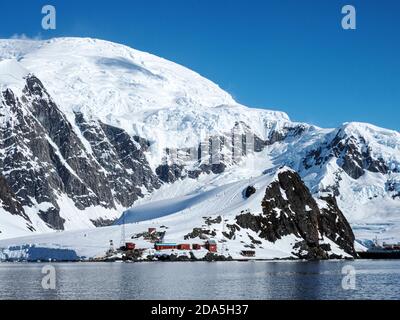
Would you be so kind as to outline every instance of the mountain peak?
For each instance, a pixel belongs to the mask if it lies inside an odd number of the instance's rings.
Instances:
[[[140,136],[150,141],[155,149],[191,147],[200,143],[201,134],[219,134],[229,132],[235,124],[241,122],[251,125],[255,134],[265,138],[268,132],[265,128],[274,126],[278,122],[283,123],[289,121],[289,117],[282,112],[248,108],[239,104],[226,92],[217,85],[199,74],[182,66],[154,55],[133,49],[127,46],[97,39],[83,38],[57,38],[41,41],[27,40],[0,40],[0,59],[11,58],[17,59],[21,65],[34,73],[70,120],[74,120],[74,113],[82,113],[88,118],[96,118],[106,124],[121,128],[131,135]]]
[[[126,46],[102,40],[87,38],[57,38],[43,41],[21,40],[0,40],[0,58],[14,58],[19,60],[39,77],[50,90],[53,95],[57,96],[64,91],[66,86],[76,91],[76,96],[67,100],[63,99],[61,107],[71,110],[90,108],[95,115],[99,113],[105,116],[111,114],[123,117],[139,111],[176,107],[213,107],[225,104],[236,104],[232,97],[212,82],[204,78],[197,73],[177,64],[144,52],[133,49]],[[63,76],[63,85],[53,79]]]

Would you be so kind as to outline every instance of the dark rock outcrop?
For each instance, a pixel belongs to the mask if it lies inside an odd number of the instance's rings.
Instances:
[[[250,128],[243,123],[235,123],[231,131],[219,136],[213,136],[206,139],[197,146],[181,149],[173,149],[167,148],[165,151],[166,156],[163,163],[157,167],[156,172],[160,180],[166,183],[172,183],[180,179],[189,178],[196,179],[202,174],[219,174],[224,172],[228,166],[236,164],[243,160],[244,156],[254,152],[261,152],[267,144],[267,143],[251,132]]]
[[[231,261],[234,259],[230,256],[219,255],[210,252],[206,254],[202,260],[205,261],[209,262],[220,261]]]
[[[337,244],[342,248],[348,253],[354,256],[357,255],[355,251],[354,246],[355,237],[351,228],[347,220],[341,211],[338,206],[335,198],[331,196],[321,197],[321,199],[327,205],[320,207],[319,223],[320,229],[320,233],[328,238]]]
[[[285,236],[290,235],[294,235],[301,240],[296,244],[295,253],[299,258],[310,259],[325,259],[329,258],[329,253],[326,246],[320,246],[324,236],[335,243],[348,254],[355,256],[354,243],[354,235],[347,221],[344,217],[333,198],[327,198],[320,201],[327,201],[327,206],[320,210],[319,206],[297,173],[288,170],[280,172],[276,181],[272,182],[266,191],[262,204],[263,211],[260,215],[256,215],[249,213],[244,213],[236,217],[237,224],[241,227],[252,230],[258,233],[260,238],[268,239],[268,241],[275,242]]]
[[[256,188],[253,186],[248,186],[244,191],[244,196],[245,198],[249,198],[254,194],[256,193]]]
[[[219,216],[215,218],[214,219],[210,217],[204,217],[204,218],[206,225],[210,226],[214,224],[220,224],[222,222],[222,218],[223,217]]]
[[[286,126],[279,130],[272,130],[269,134],[268,138],[264,143],[264,145],[272,145],[278,142],[284,141],[284,140],[297,137],[302,135],[306,130],[307,128],[306,126],[302,124],[297,124],[299,125],[290,126]]]
[[[183,165],[174,164],[168,165],[169,164],[165,164],[158,166],[156,169],[156,173],[160,180],[166,183],[172,183],[176,181],[185,177],[185,174],[182,174],[185,172],[184,167]]]
[[[216,232],[213,230],[206,229],[202,228],[194,228],[191,232],[184,236],[184,238],[185,240],[192,239],[199,237],[201,239],[206,240],[208,239],[216,236]]]
[[[352,179],[358,179],[364,175],[365,171],[386,174],[389,172],[389,168],[383,159],[379,158],[374,158],[371,151],[371,148],[363,137],[350,135],[345,132],[344,129],[339,129],[333,139],[324,143],[316,149],[309,151],[303,161],[303,164],[306,169],[312,168],[314,166],[320,166],[326,163],[331,159],[336,158],[337,163]]]

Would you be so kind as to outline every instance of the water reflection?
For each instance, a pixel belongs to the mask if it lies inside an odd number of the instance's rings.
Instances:
[[[43,264],[0,264],[0,299],[200,299],[206,300],[221,299],[400,299],[400,261],[390,261],[282,262],[267,262],[167,263],[98,263],[55,264],[57,276],[57,290],[44,290],[41,286]],[[343,276],[341,270],[345,264],[351,264],[358,270],[356,290],[344,291],[341,284]]]

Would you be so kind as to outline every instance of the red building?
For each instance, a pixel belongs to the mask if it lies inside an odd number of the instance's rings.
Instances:
[[[136,245],[133,243],[126,243],[125,245],[125,249],[128,250],[135,250]]]
[[[173,243],[155,243],[154,248],[158,251],[162,250],[166,250],[177,249],[178,248],[177,244]]]
[[[217,252],[217,244],[215,240],[208,240],[206,243],[206,249],[211,252]]]
[[[189,244],[179,244],[178,247],[179,250],[189,250],[191,249],[191,245]]]

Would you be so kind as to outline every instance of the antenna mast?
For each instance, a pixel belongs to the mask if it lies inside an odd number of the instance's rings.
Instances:
[[[122,216],[122,220],[121,237],[121,247],[124,246],[125,246],[126,240],[125,242],[126,238],[125,221],[125,211]]]
[[[222,245],[221,247],[223,256],[225,252],[225,240],[224,236],[225,230],[225,220],[223,214],[222,216]]]

